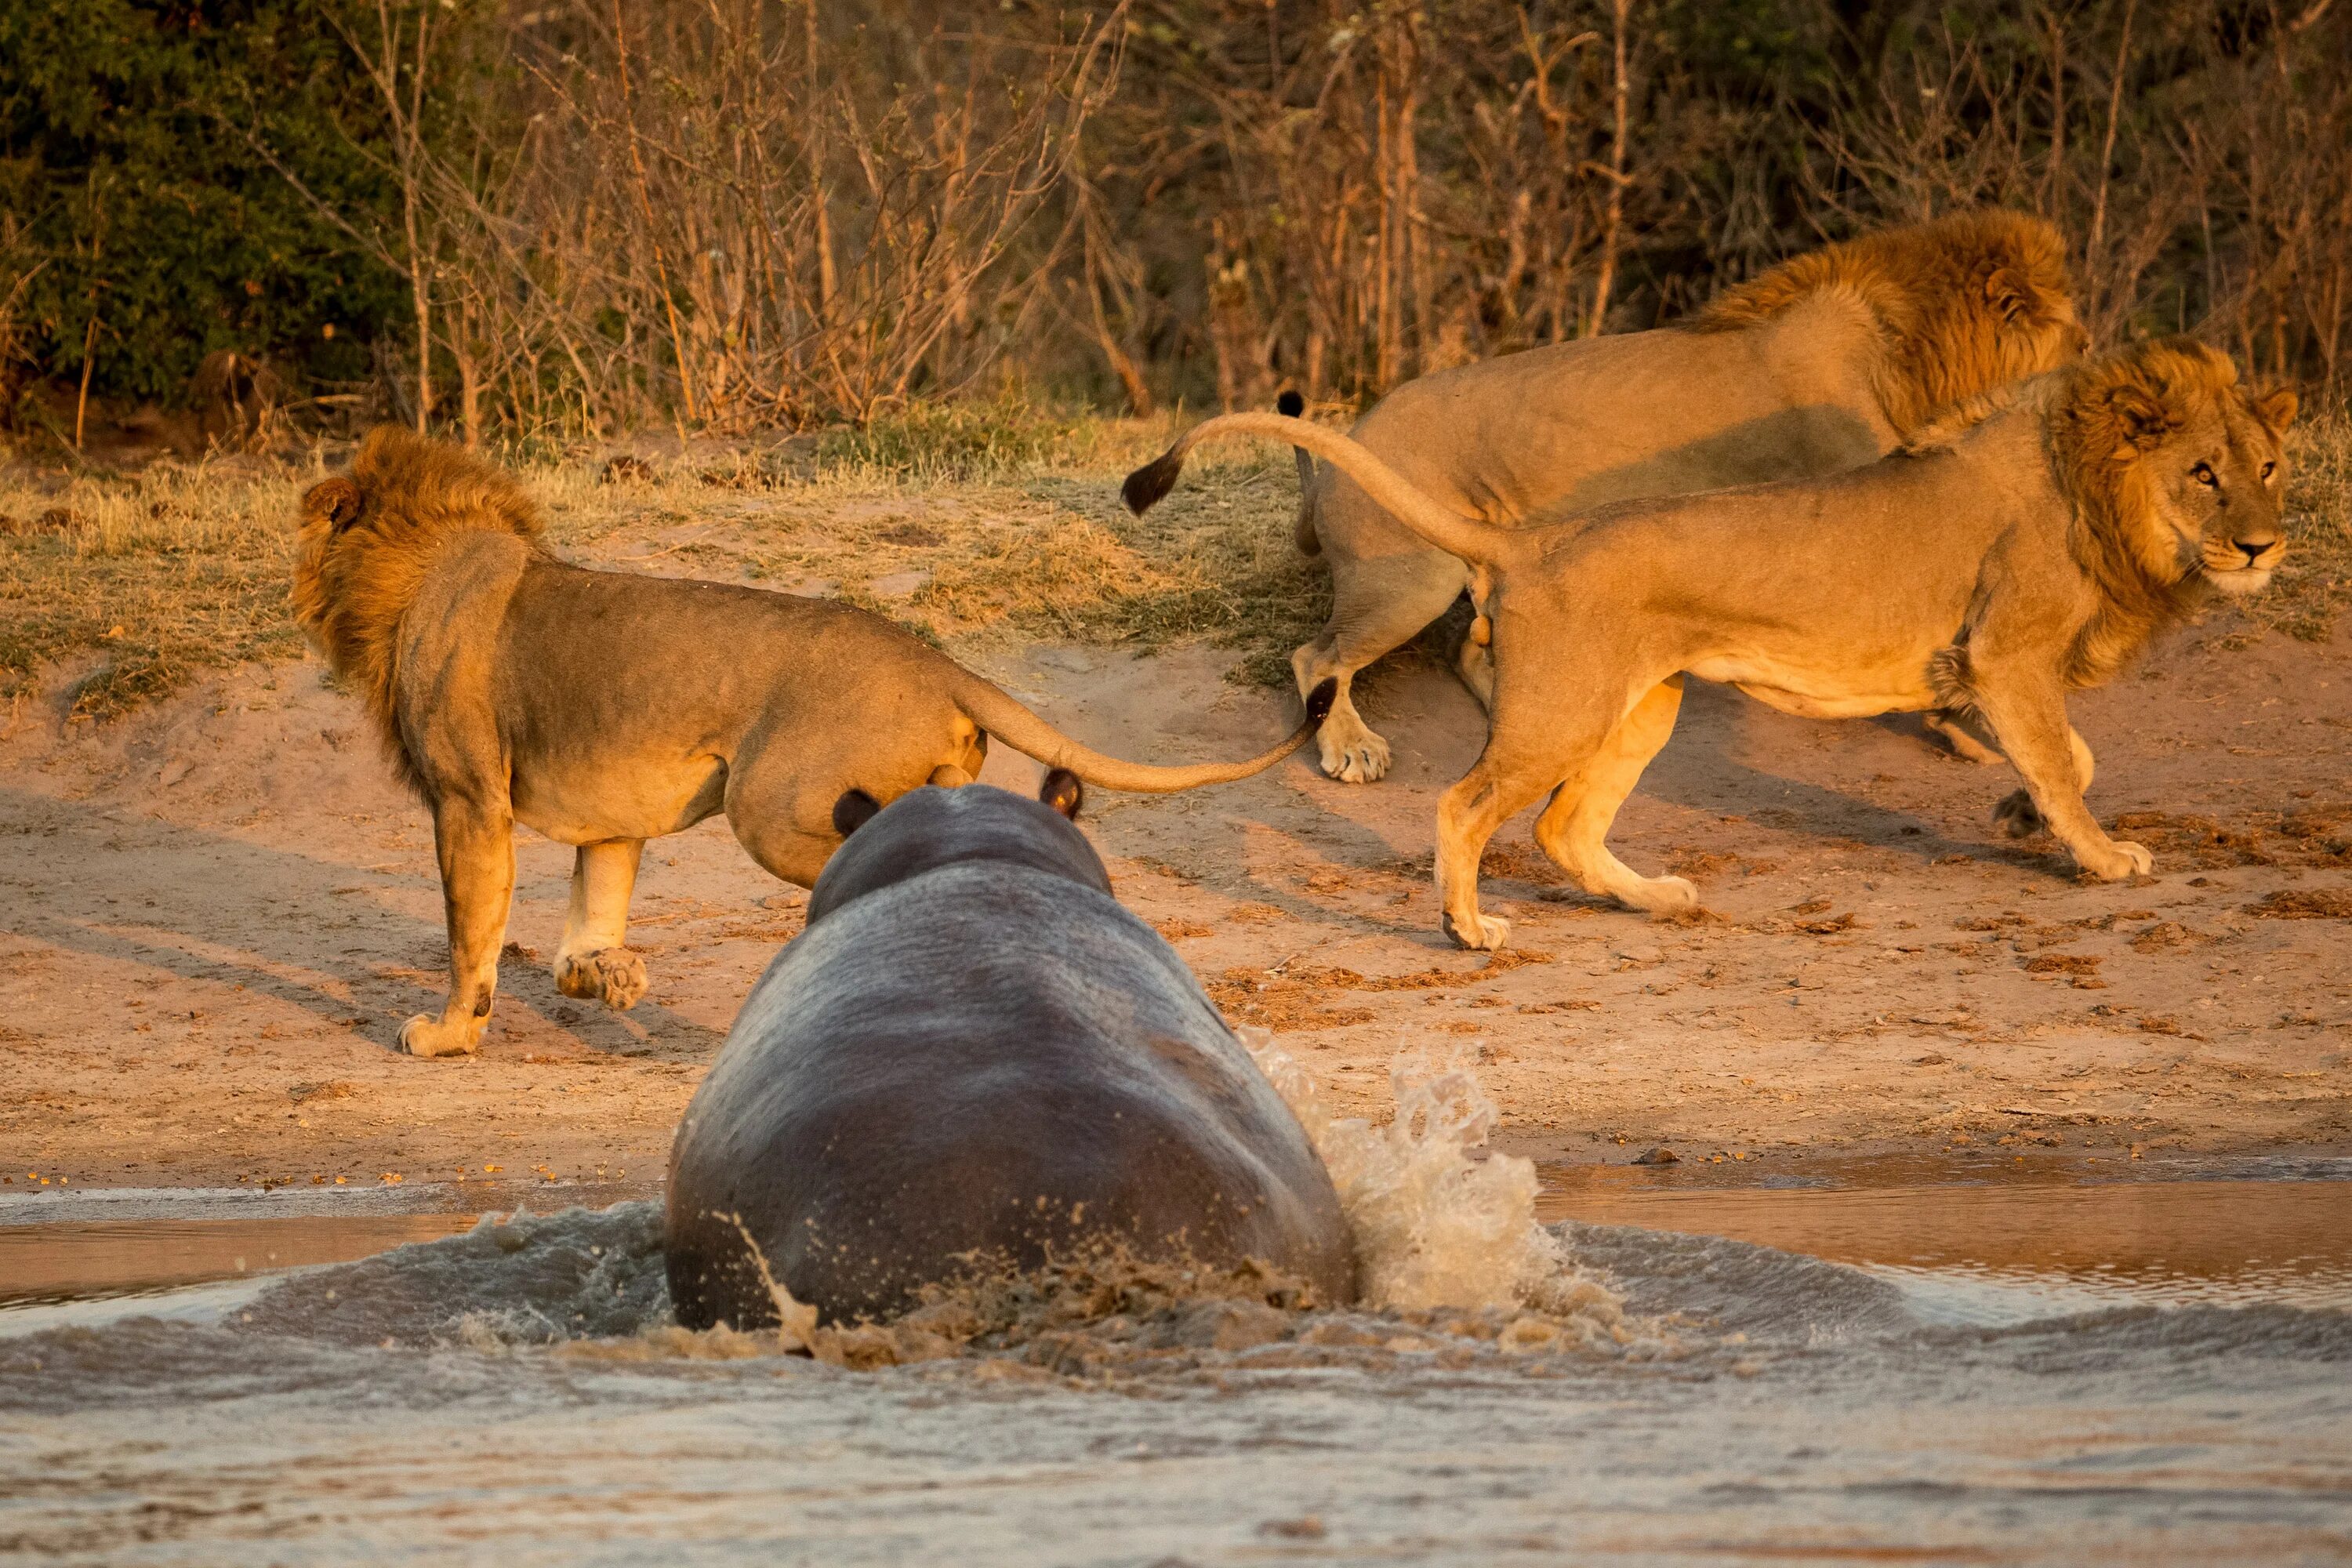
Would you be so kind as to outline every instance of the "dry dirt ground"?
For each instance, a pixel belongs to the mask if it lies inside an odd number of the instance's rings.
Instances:
[[[1438,932],[1428,873],[1433,802],[1475,755],[1483,720],[1450,675],[1409,667],[1378,682],[1371,717],[1397,743],[1397,773],[1373,787],[1326,781],[1302,756],[1244,785],[1164,800],[1096,795],[1087,824],[1124,899],[1172,940],[1236,1023],[1268,1027],[1352,1110],[1385,1114],[1387,1066],[1402,1048],[1467,1049],[1503,1111],[1503,1145],[1565,1163],[1624,1162],[1656,1143],[1699,1160],[1792,1164],[1849,1155],[2128,1157],[2133,1147],[2208,1152],[2352,1151],[2352,637],[2316,646],[2268,635],[2226,648],[2222,621],[2180,634],[2116,687],[2075,701],[2101,763],[2094,809],[2157,852],[2158,875],[2136,886],[2080,884],[2047,843],[1998,840],[1988,814],[2011,776],[1941,755],[1910,722],[1808,722],[1696,683],[1679,731],[1626,810],[1613,842],[1627,861],[1697,879],[1707,918],[1659,924],[1563,891],[1517,822],[1489,854],[1487,907],[1515,920],[1513,949],[1496,961],[1454,951]],[[631,928],[654,987],[626,1016],[560,997],[544,969],[563,914],[570,851],[525,834],[503,990],[479,1059],[419,1062],[394,1050],[400,1020],[438,1002],[445,949],[427,821],[388,781],[354,704],[298,662],[244,666],[122,721],[67,722],[64,699],[21,704],[0,744],[0,1168],[10,1185],[647,1179],[661,1170],[673,1125],[759,970],[800,927],[803,896],[755,870],[718,820],[650,849]],[[1165,759],[1241,753],[1288,723],[1288,700],[1223,681],[1231,655],[1194,646],[1150,657],[1060,644],[971,657],[1076,735],[1129,755]],[[1034,767],[999,751],[989,777],[1025,788]]]

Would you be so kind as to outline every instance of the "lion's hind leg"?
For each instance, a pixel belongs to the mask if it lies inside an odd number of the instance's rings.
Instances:
[[[1631,909],[1656,914],[1675,914],[1696,909],[1699,896],[1694,884],[1680,877],[1643,878],[1617,859],[1605,844],[1606,834],[1641,774],[1671,736],[1684,687],[1679,674],[1654,687],[1634,704],[1585,765],[1560,785],[1538,821],[1535,831],[1539,846],[1589,892],[1612,898]]]
[[[1491,615],[1494,587],[1493,568],[1482,564],[1472,566],[1469,591],[1474,617],[1457,654],[1457,673],[1483,708],[1491,713],[1494,705],[1495,672],[1491,649],[1493,628]]]
[[[804,737],[777,736],[738,756],[729,772],[723,808],[739,843],[771,876],[810,889],[850,829],[837,814],[845,795],[861,796],[870,814],[919,786],[960,788],[976,779],[986,755],[986,737],[941,698],[931,714],[900,711],[892,726],[866,733],[828,737],[822,746],[791,743]]]
[[[1484,915],[1479,909],[1477,883],[1483,851],[1496,828],[1540,795],[1554,772],[1498,752],[1492,742],[1473,769],[1441,797],[1437,824],[1434,870],[1443,928],[1461,946],[1474,950],[1498,951],[1507,945],[1510,927],[1507,919]]]
[[[1931,733],[1940,737],[1955,756],[1982,765],[1997,764],[2008,761],[2000,751],[1986,744],[1968,731],[1958,710],[1937,708],[1928,710],[1923,716],[1923,725]]]
[[[627,1010],[645,995],[649,982],[642,957],[625,946],[627,912],[643,851],[642,839],[614,839],[578,847],[565,928],[552,968],[557,989],[569,997],[601,1000],[615,1010]]]
[[[1334,563],[1334,605],[1329,622],[1317,638],[1295,650],[1290,661],[1303,699],[1328,678],[1339,681],[1334,703],[1317,733],[1320,762],[1326,774],[1347,783],[1374,782],[1388,773],[1392,756],[1389,742],[1370,728],[1351,700],[1352,676],[1403,644],[1447,612],[1463,589],[1465,567],[1444,552],[1423,552],[1370,562]]]
[[[1605,674],[1561,689],[1534,682],[1523,668],[1514,680],[1507,671],[1486,748],[1470,772],[1442,796],[1438,816],[1434,868],[1444,927],[1458,943],[1475,949],[1500,949],[1507,940],[1508,921],[1480,913],[1476,885],[1484,848],[1496,828],[1563,780],[1581,776],[1620,725],[1619,700],[1603,693],[1625,689]]]

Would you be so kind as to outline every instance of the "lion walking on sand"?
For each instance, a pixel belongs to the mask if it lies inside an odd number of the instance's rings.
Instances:
[[[1126,762],[1081,746],[994,686],[881,617],[845,605],[737,585],[587,570],[561,561],[544,544],[538,510],[508,474],[467,452],[390,426],[370,434],[347,477],[318,483],[303,497],[291,601],[297,618],[334,670],[358,688],[394,768],[431,810],[445,897],[452,980],[444,1011],[408,1019],[400,1041],[419,1057],[474,1052],[489,1016],[513,885],[512,829],[518,822],[577,848],[569,911],[552,969],[563,994],[633,1006],[648,984],[642,958],[625,947],[626,916],[644,843],[723,812],[746,852],[773,876],[808,887],[850,829],[897,797],[924,784],[962,785],[978,774],[991,734],[1035,760],[1111,789],[1161,794],[1244,778],[1274,765],[1310,738],[1328,693],[1290,737],[1247,761],[1166,768]]]

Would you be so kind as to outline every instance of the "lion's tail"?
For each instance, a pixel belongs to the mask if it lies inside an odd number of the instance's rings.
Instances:
[[[950,689],[952,700],[974,723],[1022,753],[1051,768],[1065,768],[1087,783],[1130,793],[1168,794],[1249,777],[1267,769],[1297,751],[1314,735],[1335,700],[1337,680],[1325,680],[1308,696],[1306,720],[1280,743],[1244,761],[1165,766],[1132,763],[1091,750],[1065,734],[991,682],[954,666],[958,678]]]
[[[1121,495],[1131,510],[1139,515],[1172,490],[1190,449],[1208,439],[1227,435],[1254,435],[1287,440],[1296,447],[1327,459],[1358,483],[1378,503],[1431,544],[1475,564],[1496,561],[1511,532],[1455,512],[1435,500],[1350,437],[1304,420],[1276,414],[1244,412],[1214,416],[1188,431],[1160,458],[1128,476]]]
[[[1312,454],[1303,447],[1293,447],[1299,481],[1299,507],[1294,524],[1294,542],[1302,554],[1312,556],[1321,552],[1321,541],[1316,527],[1315,461]],[[1277,412],[1286,417],[1298,417],[1304,415],[1306,405],[1303,395],[1295,390],[1286,390],[1277,397]]]

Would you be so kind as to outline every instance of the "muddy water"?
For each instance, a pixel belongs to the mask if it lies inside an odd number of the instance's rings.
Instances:
[[[1308,1314],[1240,1336],[1178,1311],[1115,1354],[1109,1328],[866,1372],[667,1328],[653,1202],[469,1221],[456,1193],[73,1196],[0,1209],[0,1558],[110,1563],[332,1561],[971,1563],[1549,1562],[2321,1563],[2352,1556],[2352,1181],[2096,1179],[2079,1170],[1943,1185],[1864,1169],[1767,1188],[1622,1171],[1555,1173],[1539,1201],[1560,1247],[1615,1299],[1577,1332],[1510,1346],[1509,1311]]]

